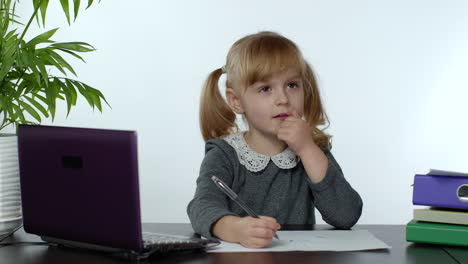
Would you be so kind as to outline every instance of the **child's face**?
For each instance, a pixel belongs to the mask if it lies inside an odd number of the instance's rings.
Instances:
[[[293,108],[302,116],[304,109],[304,90],[303,83],[300,73],[294,70],[287,70],[271,77],[266,80],[257,82],[249,86],[245,91],[240,98],[241,105],[243,109],[248,122],[250,131],[254,133],[257,132],[271,136],[276,136],[281,122],[289,116],[293,115]]]

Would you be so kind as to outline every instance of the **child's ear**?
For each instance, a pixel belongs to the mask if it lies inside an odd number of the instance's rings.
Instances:
[[[236,93],[234,89],[230,88],[226,88],[226,95],[227,101],[232,110],[238,114],[243,114],[244,112],[244,111],[241,104],[240,99]]]

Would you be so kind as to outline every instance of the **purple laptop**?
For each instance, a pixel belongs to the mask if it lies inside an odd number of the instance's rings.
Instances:
[[[220,242],[191,237],[158,238],[155,234],[147,234],[143,237],[140,212],[137,147],[137,135],[135,131],[129,131],[30,125],[20,125],[18,131],[18,145],[23,216],[24,228],[26,232],[36,234],[46,241],[61,244],[122,253],[127,256],[146,257],[155,252],[203,248],[215,245]]]

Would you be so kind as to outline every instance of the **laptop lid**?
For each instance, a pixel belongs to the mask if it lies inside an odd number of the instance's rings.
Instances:
[[[138,251],[143,249],[141,226],[139,192],[137,149],[137,135],[135,131],[128,131],[32,125],[18,125],[18,146],[24,231],[42,236]]]

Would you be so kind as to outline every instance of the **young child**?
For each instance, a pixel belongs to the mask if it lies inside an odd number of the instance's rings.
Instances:
[[[319,210],[325,222],[337,228],[349,229],[359,220],[362,208],[362,201],[359,195],[344,178],[342,171],[330,151],[329,136],[318,127],[328,124],[312,69],[304,59],[298,48],[291,40],[272,32],[261,32],[244,37],[233,44],[227,56],[226,65],[210,74],[204,86],[201,98],[200,111],[201,132],[206,143],[204,159],[202,163],[193,200],[189,203],[187,211],[194,230],[205,237],[216,237],[226,241],[239,243],[246,247],[257,248],[269,246],[280,224],[315,224],[314,207]],[[226,196],[210,179],[213,174],[227,184],[261,218],[254,218],[247,215],[244,210]],[[248,126],[248,130],[241,133],[235,123],[236,113],[242,115]],[[221,95],[218,86],[219,77],[226,73],[226,102]]]

